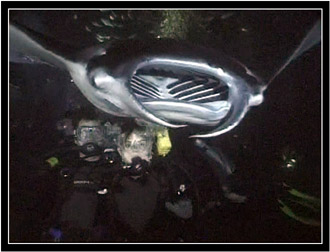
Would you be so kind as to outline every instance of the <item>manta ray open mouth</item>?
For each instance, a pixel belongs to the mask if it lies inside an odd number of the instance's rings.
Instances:
[[[148,64],[136,70],[130,81],[131,88],[137,99],[152,113],[156,116],[171,122],[196,124],[206,126],[213,126],[219,123],[220,120],[226,116],[230,108],[228,101],[228,87],[226,83],[211,74],[182,67],[158,64]]]
[[[55,43],[24,27],[16,24],[10,24],[10,59],[14,59],[14,52],[29,56],[68,71],[76,85],[87,99],[97,108],[109,114],[116,116],[134,118],[168,127],[175,128],[191,125],[213,127],[204,133],[193,135],[189,137],[214,137],[225,133],[233,129],[239,124],[251,107],[260,105],[263,100],[263,94],[271,82],[294,60],[312,47],[321,41],[321,22],[317,21],[293,53],[266,83],[265,83],[244,65],[235,59],[215,50],[173,40],[154,40],[146,41],[136,40],[120,41],[104,46],[96,46],[76,55],[68,54],[65,46]]]

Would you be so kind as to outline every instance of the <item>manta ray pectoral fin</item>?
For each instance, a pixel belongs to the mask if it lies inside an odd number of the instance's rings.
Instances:
[[[301,42],[292,54],[274,74],[269,80],[267,84],[267,87],[271,84],[278,75],[293,61],[310,49],[321,42],[321,20],[318,20],[309,31]]]
[[[32,35],[28,34],[27,32],[22,30],[24,28],[19,28],[12,24],[9,24],[9,43],[10,53],[17,53],[33,57],[54,65],[61,68],[66,69],[66,64],[67,60],[48,49],[38,41],[37,37],[33,39]]]

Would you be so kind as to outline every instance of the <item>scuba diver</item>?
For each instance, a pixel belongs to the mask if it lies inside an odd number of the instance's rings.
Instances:
[[[232,165],[221,151],[212,148],[200,139],[194,140],[192,147],[195,152],[188,156],[181,155],[179,144],[175,143],[179,148],[172,152],[172,142],[167,128],[161,126],[140,122],[139,124],[127,122],[111,123],[97,115],[95,110],[81,109],[72,115],[67,114],[65,119],[57,123],[57,129],[62,131],[61,147],[47,155],[47,162],[53,168],[57,167],[59,185],[56,204],[45,225],[44,238],[57,242],[122,241],[161,240],[173,241],[194,240],[194,232],[185,232],[186,228],[198,232],[200,218],[204,212],[219,205],[221,194],[232,202],[239,203],[245,202],[246,197],[232,192],[228,179],[233,172]],[[210,193],[204,184],[215,186],[219,189]]]
[[[98,211],[106,211],[106,206],[102,206],[103,199],[111,204],[111,199],[108,198],[106,185],[120,168],[120,158],[116,148],[112,148],[111,144],[105,136],[106,129],[101,120],[97,119],[93,111],[81,110],[74,117],[72,122],[67,119],[58,124],[58,129],[63,129],[63,133],[64,139],[71,139],[61,142],[66,144],[53,152],[47,160],[51,167],[57,167],[59,184],[55,206],[50,216],[47,224],[51,225],[50,229],[45,233],[51,236],[54,241],[89,241],[92,228],[96,227],[99,223],[97,216],[99,215]],[[68,130],[72,124],[74,131]],[[70,137],[70,133],[74,133],[74,138]]]
[[[151,162],[154,152],[163,157],[170,151],[171,145],[168,134],[167,129],[163,127],[147,125],[112,124],[99,118],[94,110],[82,109],[75,114],[66,116],[73,119],[66,118],[57,124],[57,129],[62,130],[64,140],[59,142],[64,146],[47,155],[47,162],[53,170],[56,168],[58,180],[58,189],[56,202],[46,223],[42,239],[59,242],[117,241],[138,240],[143,231],[149,228],[151,234],[153,223],[157,223],[164,210],[172,213],[174,221],[178,219],[189,219],[193,216],[192,203],[186,192],[184,197],[185,185],[178,176],[177,167],[168,165],[161,161]],[[164,158],[159,156],[159,160]]]

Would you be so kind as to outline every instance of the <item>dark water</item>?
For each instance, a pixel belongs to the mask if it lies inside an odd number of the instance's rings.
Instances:
[[[321,232],[320,227],[314,227],[300,223],[285,215],[279,210],[277,199],[284,194],[279,185],[284,181],[300,191],[319,197],[321,193],[321,113],[320,46],[317,46],[290,65],[274,82],[266,92],[264,103],[258,107],[252,108],[238,127],[226,134],[206,141],[212,146],[221,148],[235,166],[236,172],[233,178],[237,190],[248,196],[249,200],[243,204],[232,204],[225,202],[218,208],[214,208],[202,216],[198,223],[189,223],[183,228],[181,221],[173,221],[173,230],[181,229],[180,237],[173,237],[173,242],[180,238],[186,241],[201,242],[320,242]],[[64,117],[66,111],[77,104],[89,104],[70,81],[70,75],[49,66],[11,64],[10,69],[10,83],[16,86],[10,86],[10,241],[21,242],[39,241],[42,221],[46,219],[55,199],[52,186],[56,186],[55,180],[41,181],[35,176],[31,175],[40,165],[39,157],[46,151],[50,151],[60,140],[56,130],[56,122]],[[226,19],[220,18],[223,11],[216,14],[212,12],[215,17],[209,24],[211,32],[195,42],[222,49],[246,63],[262,77],[269,78],[300,41],[319,15],[318,11],[259,11],[241,11]],[[87,45],[95,43],[95,38],[87,35],[80,22],[90,20],[91,12],[82,16],[83,20],[78,22],[73,19],[74,13],[68,11],[46,12],[33,12],[26,11],[13,13],[12,18],[36,30],[71,44],[80,43]],[[194,163],[194,148],[189,139],[183,137],[188,133],[172,130],[173,152],[176,152],[177,163],[184,162]],[[282,166],[281,156],[287,150],[294,151],[299,158],[296,168],[293,172],[285,172]],[[209,197],[208,190],[203,190],[200,196]],[[169,219],[159,219],[159,223],[169,223]],[[197,167],[201,174],[206,167]],[[192,32],[189,39],[196,38]],[[168,237],[165,233],[159,237]],[[243,33],[242,28],[248,31]]]

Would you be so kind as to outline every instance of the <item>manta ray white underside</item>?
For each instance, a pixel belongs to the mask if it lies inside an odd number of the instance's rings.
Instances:
[[[145,54],[142,53],[134,58],[130,57],[111,64],[116,60],[111,61],[111,47],[106,50],[98,47],[94,51],[89,49],[92,54],[86,59],[78,59],[74,60],[66,55],[61,55],[39,37],[23,27],[16,25],[10,24],[9,29],[10,42],[9,47],[10,54],[16,52],[37,58],[43,61],[67,70],[70,74],[75,84],[86,98],[96,107],[114,116],[129,117],[174,128],[192,125],[204,126],[210,130],[206,133],[198,134],[190,137],[214,137],[229,131],[238,125],[251,106],[255,106],[261,104],[263,100],[263,93],[267,86],[248,69],[244,65],[236,64],[235,68],[221,61],[217,64],[208,62],[208,58],[170,54],[158,53],[148,53],[148,46]],[[292,61],[304,52],[320,41],[320,21],[310,31],[296,50],[288,59],[280,70],[273,76],[272,80]],[[93,65],[89,62],[99,62]],[[109,66],[108,62],[112,62]]]

